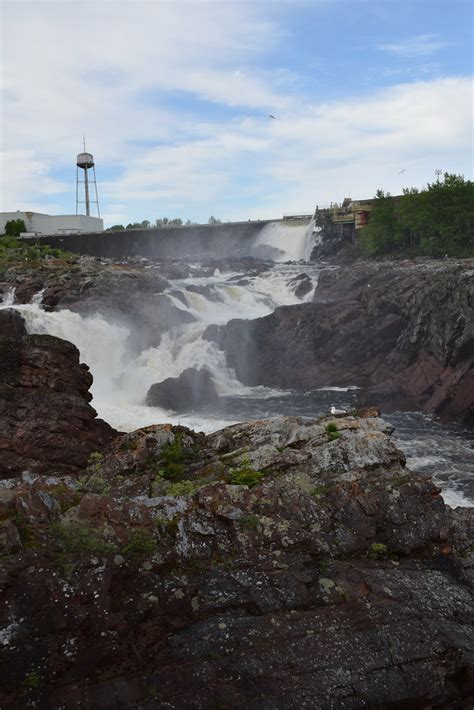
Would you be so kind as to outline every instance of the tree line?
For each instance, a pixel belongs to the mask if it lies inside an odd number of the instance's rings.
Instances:
[[[438,257],[443,255],[462,257],[474,256],[474,182],[467,180],[462,176],[445,172],[442,179],[427,185],[426,189],[405,188],[401,197],[394,197],[380,189],[376,193],[373,207],[370,214],[368,226],[360,230],[358,242],[360,251],[365,255],[406,254],[414,254]]]
[[[146,219],[141,222],[130,223],[125,226],[121,224],[117,224],[110,227],[105,231],[108,231],[142,230],[178,226],[190,226],[196,223],[188,219],[185,223],[181,218],[172,218],[164,217],[156,219],[154,223],[153,223]],[[208,219],[208,224],[222,224],[221,220],[212,216]]]

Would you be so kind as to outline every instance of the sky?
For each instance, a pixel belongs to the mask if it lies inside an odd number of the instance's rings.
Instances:
[[[29,210],[55,214],[75,214],[76,154],[82,150],[82,135],[95,158],[100,207],[106,226],[168,216],[206,223],[211,215],[224,221],[279,217],[283,214],[314,212],[315,206],[372,196],[379,187],[398,195],[407,186],[421,187],[434,180],[437,169],[473,177],[473,3],[469,0],[264,0],[243,1],[71,0],[3,0],[0,5],[2,85],[0,128],[2,158],[0,210]]]

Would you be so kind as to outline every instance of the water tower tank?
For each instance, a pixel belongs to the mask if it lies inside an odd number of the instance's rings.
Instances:
[[[86,170],[94,166],[94,162],[93,155],[87,152],[82,152],[77,155],[77,159],[76,163],[77,167],[81,168]]]

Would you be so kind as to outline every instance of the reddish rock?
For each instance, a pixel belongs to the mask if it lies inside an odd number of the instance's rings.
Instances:
[[[118,438],[79,481],[38,476],[1,488],[0,567],[0,704],[3,710],[22,708],[130,708],[292,710],[296,708],[472,708],[474,659],[473,628],[473,509],[448,510],[431,480],[411,474],[389,436],[392,427],[369,411],[351,415],[310,420],[291,417],[237,424],[208,436],[168,425],[149,427]],[[236,470],[260,472],[249,485],[233,483]]]
[[[104,448],[116,433],[108,424],[96,418],[97,412],[90,406],[92,377],[86,365],[79,364],[79,350],[69,342],[47,335],[28,335],[21,317],[13,310],[0,311],[0,478],[20,475],[23,471],[40,472],[73,472],[85,466],[91,452]]]

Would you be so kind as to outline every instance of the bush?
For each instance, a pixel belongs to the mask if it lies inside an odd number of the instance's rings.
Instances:
[[[329,422],[326,426],[326,430],[328,437],[329,442],[331,442],[337,439],[341,436],[341,432],[338,429],[336,422]]]
[[[230,474],[230,483],[236,485],[245,485],[251,487],[261,482],[264,475],[263,473],[252,468],[247,457],[243,461],[242,466],[236,469],[231,469]]]
[[[107,555],[116,552],[116,547],[112,545],[104,540],[101,533],[97,530],[84,523],[77,521],[68,521],[59,523],[53,526],[52,530],[57,537],[63,552],[68,555],[85,553],[103,555]]]
[[[179,432],[175,434],[174,442],[166,443],[161,447],[159,464],[156,467],[156,477],[170,481],[175,481],[181,477],[185,470],[187,462],[191,461],[194,457],[194,452],[184,449],[182,442],[182,434]]]
[[[153,556],[152,555],[156,552],[157,546],[156,540],[148,530],[144,529],[138,529],[132,533],[127,544],[121,550],[124,555],[137,558]]]
[[[372,543],[368,549],[367,556],[372,559],[381,559],[387,556],[388,552],[388,549],[386,545],[382,543]]]

